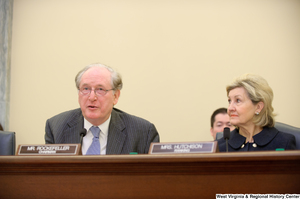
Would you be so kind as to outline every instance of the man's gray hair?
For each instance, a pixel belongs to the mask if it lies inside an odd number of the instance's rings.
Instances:
[[[123,86],[121,75],[116,71],[112,68],[103,64],[97,63],[93,64],[91,64],[87,66],[80,71],[78,73],[75,78],[75,80],[76,86],[78,90],[81,88],[79,88],[81,80],[81,79],[84,73],[91,68],[96,67],[102,68],[106,68],[111,74],[111,85],[114,90],[121,90]]]

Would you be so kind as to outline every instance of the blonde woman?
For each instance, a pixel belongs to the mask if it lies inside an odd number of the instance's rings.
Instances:
[[[296,149],[296,141],[294,135],[278,131],[274,126],[275,122],[272,104],[273,96],[273,91],[265,79],[257,75],[251,74],[246,74],[238,78],[231,84],[226,87],[229,105],[228,108],[228,114],[230,118],[230,123],[236,127],[231,133],[228,143],[228,151],[254,151],[271,150],[282,149],[287,150]],[[218,140],[218,142],[220,151],[226,151],[226,141],[222,138]]]

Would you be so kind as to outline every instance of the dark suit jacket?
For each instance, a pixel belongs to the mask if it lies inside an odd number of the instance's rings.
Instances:
[[[140,154],[144,154],[148,152],[151,142],[159,142],[159,135],[154,125],[146,120],[126,113],[120,110],[113,108],[111,115],[111,120],[109,126],[108,138],[107,143],[106,154],[128,154],[131,152],[136,152]],[[80,108],[68,111],[57,115],[47,120],[45,130],[45,140],[46,144],[78,143],[80,143],[80,132],[83,128],[84,124],[84,118]]]
[[[253,146],[253,143],[245,143],[246,138],[244,136],[240,135],[238,129],[233,130],[230,134],[230,138],[228,141],[228,151],[266,151],[271,150],[275,151],[276,149],[281,148],[285,150],[289,150],[296,149],[296,143],[295,136],[290,134],[281,132],[276,129],[277,128],[271,127],[273,128],[264,127],[262,131],[259,133],[253,136],[254,142],[256,145],[256,147]],[[218,141],[219,151],[221,152],[225,152],[226,150],[226,142],[224,138],[223,137],[216,141]]]

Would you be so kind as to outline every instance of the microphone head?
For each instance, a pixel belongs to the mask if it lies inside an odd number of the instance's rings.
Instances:
[[[223,138],[225,139],[229,139],[230,137],[230,128],[226,127],[225,126],[223,133]]]
[[[84,127],[80,132],[80,136],[84,137],[86,135],[87,131]]]

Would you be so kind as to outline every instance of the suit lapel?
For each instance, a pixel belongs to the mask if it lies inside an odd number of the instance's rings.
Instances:
[[[125,135],[124,131],[126,127],[123,121],[117,112],[113,109],[111,115],[111,119],[109,127],[108,137],[107,144],[106,154],[121,154],[124,144],[126,137],[126,133]]]
[[[82,128],[83,130],[83,116],[80,109],[77,109],[75,113],[70,117],[69,121],[68,121],[63,133],[64,137],[65,143],[79,143],[80,141],[80,132]]]

